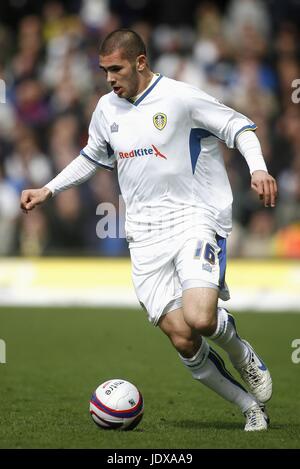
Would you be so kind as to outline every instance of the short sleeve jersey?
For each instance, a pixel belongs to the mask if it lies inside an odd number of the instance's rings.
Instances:
[[[113,92],[101,97],[91,119],[88,142],[82,153],[86,158],[111,171],[117,166],[119,184],[126,206],[126,234],[130,242],[147,245],[162,239],[169,239],[171,226],[176,237],[184,227],[191,225],[208,226],[221,236],[226,237],[230,233],[232,224],[231,208],[232,202],[232,193],[219,142],[223,141],[230,148],[234,148],[237,136],[243,131],[256,129],[255,124],[245,116],[226,106],[194,86],[158,75],[150,87],[134,102],[120,98]]]

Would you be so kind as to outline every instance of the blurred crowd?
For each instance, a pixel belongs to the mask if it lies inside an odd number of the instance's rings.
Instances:
[[[299,32],[300,0],[231,0],[227,1],[175,0],[86,0],[21,1],[7,0],[0,5],[0,77],[6,85],[6,102],[0,104],[0,255],[95,255],[119,256],[128,254],[127,242],[122,238],[99,239],[96,233],[96,225],[102,215],[97,215],[97,205],[103,201],[115,204],[120,224],[124,223],[123,205],[119,203],[119,190],[116,172],[100,170],[89,182],[60,194],[51,201],[27,215],[21,213],[19,207],[20,192],[26,188],[43,186],[75,157],[86,144],[90,119],[99,97],[110,91],[98,66],[99,44],[106,34],[119,27],[131,27],[142,36],[147,46],[152,69],[166,76],[194,84],[252,119],[258,126],[257,132],[270,173],[277,178],[280,194],[276,209],[264,209],[251,190],[248,167],[238,151],[222,148],[234,195],[234,227],[229,244],[230,256],[300,258],[300,67]]]

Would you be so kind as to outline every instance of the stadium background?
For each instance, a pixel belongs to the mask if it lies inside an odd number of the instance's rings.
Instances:
[[[6,88],[6,103],[0,103],[0,323],[0,337],[7,345],[7,363],[2,366],[0,447],[237,447],[299,447],[299,412],[294,406],[300,392],[297,376],[300,367],[291,362],[291,342],[300,335],[299,317],[288,311],[300,312],[300,104],[292,101],[293,81],[300,78],[299,43],[300,2],[296,0],[214,0],[71,0],[61,1],[7,0],[0,3],[0,76]],[[274,373],[277,389],[273,409],[274,432],[264,438],[245,439],[239,432],[240,420],[220,401],[193,386],[177,363],[165,339],[147,324],[142,311],[107,308],[138,306],[131,283],[127,244],[124,239],[97,238],[96,226],[101,218],[95,212],[100,202],[110,202],[115,205],[121,226],[125,215],[119,207],[119,188],[115,172],[100,171],[89,181],[64,193],[27,215],[21,213],[19,207],[20,192],[25,188],[42,186],[74,158],[85,144],[91,115],[100,96],[109,91],[103,74],[98,67],[98,50],[101,39],[112,30],[120,27],[131,27],[141,34],[147,45],[152,69],[167,76],[192,83],[248,116],[259,126],[257,132],[269,170],[277,178],[280,195],[276,209],[264,209],[249,188],[250,177],[246,163],[236,151],[222,148],[234,195],[234,225],[228,248],[230,259],[227,276],[232,295],[230,306],[235,311],[248,310],[239,317],[240,330],[252,337]],[[98,437],[85,417],[88,396],[96,383],[113,376],[122,376],[140,385],[147,403],[148,418],[144,421],[145,435]],[[182,397],[181,388],[182,378],[193,399],[204,399],[200,421]],[[163,384],[166,374],[175,394],[170,396]],[[179,398],[181,408],[175,420],[172,407]],[[74,306],[97,306],[96,310],[59,307]],[[74,413],[79,423],[74,426]],[[155,354],[151,344],[156,343]]]
[[[66,284],[54,279],[59,265],[46,261],[50,257],[129,258],[125,237],[99,239],[95,229],[101,218],[96,211],[99,204],[110,202],[116,207],[117,223],[122,229],[124,222],[124,208],[119,203],[119,190],[116,172],[100,171],[90,181],[59,195],[50,202],[26,216],[19,209],[20,192],[26,188],[43,186],[75,157],[86,143],[90,118],[99,97],[109,91],[104,74],[98,69],[98,49],[102,38],[113,29],[120,27],[133,27],[145,40],[153,69],[169,77],[193,83],[251,118],[258,126],[257,132],[269,170],[277,178],[280,196],[275,210],[263,208],[250,188],[248,167],[238,152],[222,147],[234,195],[233,213],[234,226],[228,247],[228,257],[252,259],[252,269],[261,274],[242,277],[245,289],[252,285],[253,294],[243,294],[240,302],[241,285],[236,285],[235,279],[240,279],[240,262],[231,261],[233,298],[238,300],[233,306],[269,306],[298,308],[297,285],[299,281],[300,225],[300,104],[292,101],[292,92],[299,98],[299,93],[291,85],[299,76],[299,30],[300,4],[295,0],[194,1],[172,1],[160,0],[75,0],[42,2],[31,0],[10,0],[0,4],[0,75],[6,86],[6,103],[0,104],[0,250],[1,259],[0,300],[2,304],[23,304],[50,303],[54,299],[63,304],[85,304],[88,297],[90,302],[106,304],[109,295],[102,291],[101,267],[91,276],[92,266],[85,262],[84,278],[90,282],[90,290],[82,290],[82,278],[65,276]],[[124,295],[124,303],[137,305],[130,281],[130,268],[127,262],[125,293],[122,282],[118,284]],[[280,274],[273,263],[273,259],[294,259],[285,265],[285,274]],[[253,259],[271,259],[268,266]],[[261,285],[261,279],[269,279],[269,288]],[[79,271],[79,265],[69,264],[69,268]],[[115,281],[113,275],[106,282]],[[114,294],[110,299],[115,304]]]
[[[235,224],[230,243],[230,256],[300,258],[300,106],[292,102],[292,81],[300,77],[299,62],[299,29],[300,7],[298,1],[219,1],[173,0],[171,4],[166,0],[78,0],[43,2],[26,0],[0,2],[0,77],[5,80],[7,103],[0,106],[0,214],[1,256],[80,255],[128,256],[125,239],[99,239],[96,235],[96,206],[102,202],[113,202],[117,207],[119,190],[115,173],[101,171],[90,181],[59,196],[45,207],[26,217],[19,212],[19,193],[25,188],[42,186],[76,156],[85,144],[91,114],[99,97],[108,91],[104,75],[98,68],[98,50],[101,38],[117,27],[132,27],[142,35],[147,45],[153,69],[167,76],[195,84],[251,118],[258,126],[257,132],[269,170],[278,179],[280,196],[276,210],[263,209],[250,189],[247,164],[239,154],[224,147],[224,155],[235,196],[234,211]]]

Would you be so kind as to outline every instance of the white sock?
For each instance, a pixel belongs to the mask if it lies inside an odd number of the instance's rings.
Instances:
[[[193,377],[217,393],[226,400],[235,404],[244,412],[257,403],[253,396],[244,389],[227,370],[222,359],[208,344],[203,337],[199,351],[190,360],[179,355],[183,363],[191,372]]]
[[[223,308],[217,307],[218,319],[216,331],[212,335],[207,338],[211,340],[216,344],[222,348],[227,352],[232,363],[236,365],[244,361],[249,355],[249,351],[247,347],[237,334],[235,323],[233,316],[227,313],[227,311]]]

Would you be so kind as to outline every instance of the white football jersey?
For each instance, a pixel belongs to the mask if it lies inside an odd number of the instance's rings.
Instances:
[[[232,221],[231,217],[232,193],[218,140],[224,141],[229,148],[234,148],[237,135],[245,130],[256,128],[255,124],[243,115],[224,105],[202,91],[188,84],[157,75],[152,84],[135,102],[118,97],[114,92],[108,93],[100,99],[91,119],[88,142],[81,154],[104,168],[112,170],[117,166],[120,189],[126,205],[126,232],[128,241],[136,245],[146,245],[178,235],[185,230],[202,227],[215,230],[220,236],[227,237],[231,230]]]

